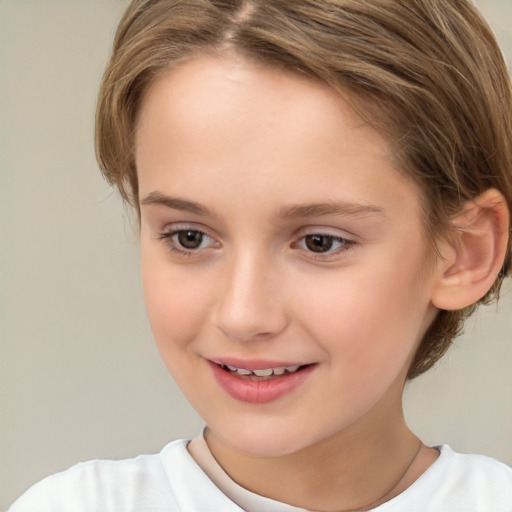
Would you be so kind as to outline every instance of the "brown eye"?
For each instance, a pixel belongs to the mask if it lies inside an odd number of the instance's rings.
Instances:
[[[203,241],[203,233],[199,231],[189,230],[178,231],[178,232],[174,234],[176,240],[179,245],[186,249],[192,250],[200,248]]]
[[[339,241],[339,239],[335,237],[329,235],[317,234],[312,235],[308,235],[304,237],[304,242],[307,249],[313,252],[318,253],[323,253],[328,251],[332,249],[335,243]]]
[[[203,256],[210,254],[210,250],[221,248],[219,242],[202,231],[195,229],[186,229],[167,230],[159,234],[157,238],[163,242],[165,247],[170,251],[180,256],[185,256],[189,257],[193,255],[198,256]]]

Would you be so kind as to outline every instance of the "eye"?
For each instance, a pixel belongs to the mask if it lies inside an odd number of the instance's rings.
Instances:
[[[296,247],[318,257],[323,257],[335,256],[339,253],[348,250],[355,243],[342,237],[324,233],[313,233],[302,236],[295,244]]]
[[[170,250],[176,253],[187,255],[206,249],[217,247],[218,243],[211,237],[199,230],[191,229],[175,229],[160,234],[158,238],[163,241]]]
[[[199,231],[189,230],[182,230],[184,231],[179,231],[172,235],[171,239],[183,247],[189,250],[199,249],[203,243],[205,237],[204,233]]]
[[[337,248],[343,245],[341,239],[329,235],[317,234],[308,235],[303,238],[305,247],[312,252],[321,253],[327,252],[334,248]]]

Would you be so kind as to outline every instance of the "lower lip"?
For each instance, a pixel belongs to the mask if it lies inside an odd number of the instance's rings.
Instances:
[[[286,374],[267,380],[251,380],[241,378],[223,369],[218,365],[209,361],[209,364],[212,369],[215,378],[220,385],[230,396],[239,401],[256,404],[262,404],[272,402],[292,392],[297,388],[310,376],[316,365],[312,365],[308,366],[303,369],[291,374]]]

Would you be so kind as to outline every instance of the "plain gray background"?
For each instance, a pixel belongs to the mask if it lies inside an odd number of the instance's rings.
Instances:
[[[94,458],[122,458],[157,450],[174,438],[195,436],[202,424],[167,374],[154,347],[142,301],[138,264],[137,234],[129,215],[99,176],[93,153],[93,119],[98,83],[108,55],[114,28],[127,2],[119,0],[92,1],[0,0],[0,371],[0,511],[37,479],[83,460]],[[487,453],[512,464],[512,377],[512,288],[509,282],[499,309],[487,307],[468,326],[465,334],[436,369],[407,387],[406,410],[409,422],[428,444],[450,443],[458,451]],[[512,59],[512,0],[478,0],[478,4],[494,28],[510,63]]]

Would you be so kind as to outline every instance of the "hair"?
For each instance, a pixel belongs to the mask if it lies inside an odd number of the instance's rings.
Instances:
[[[497,43],[489,27],[469,0],[132,0],[118,27],[111,57],[100,88],[96,125],[96,149],[98,162],[105,177],[139,213],[138,182],[134,154],[134,139],[138,116],[145,93],[157,77],[199,54],[228,55],[232,53],[287,71],[298,73],[329,84],[354,106],[360,115],[386,137],[394,150],[399,170],[417,184],[421,197],[425,231],[435,250],[437,240],[449,237],[451,221],[466,203],[493,187],[502,193],[512,212],[512,91],[509,73]],[[478,303],[457,311],[440,310],[422,340],[408,373],[408,378],[414,378],[432,367],[461,332],[466,319],[480,303],[489,303],[498,296],[502,280],[511,273],[512,254],[509,236],[505,261],[493,286]]]

